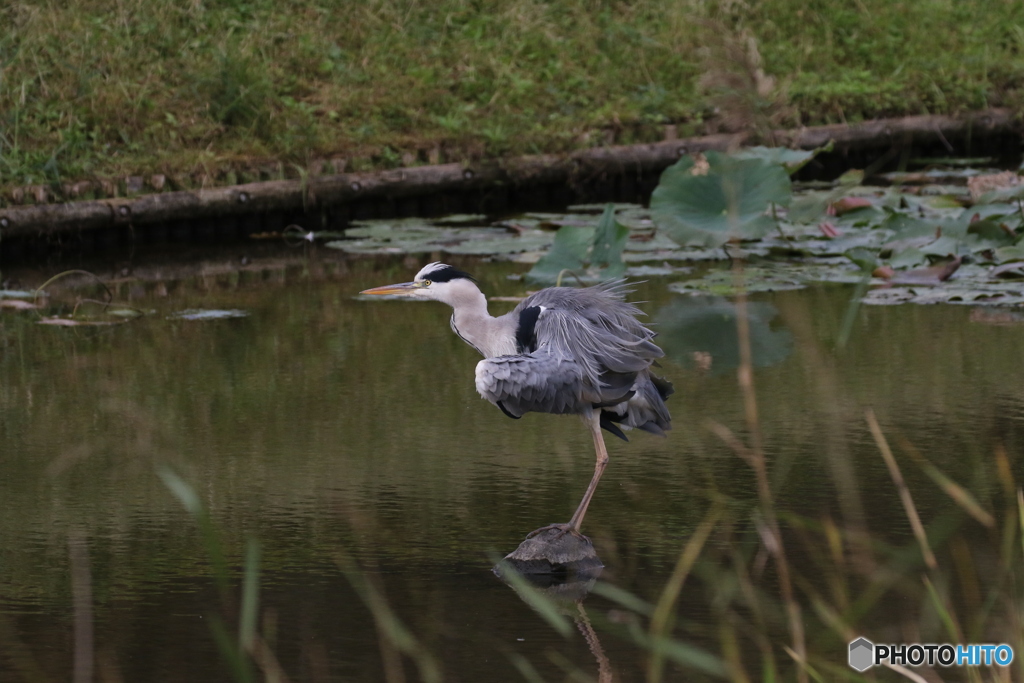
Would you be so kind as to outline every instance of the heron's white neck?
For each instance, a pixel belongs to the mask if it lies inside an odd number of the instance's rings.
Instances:
[[[476,285],[468,280],[455,280],[450,283],[443,300],[453,308],[451,323],[454,331],[487,358],[503,355],[511,355],[516,353],[514,324],[504,316],[492,317],[488,311],[486,298]]]

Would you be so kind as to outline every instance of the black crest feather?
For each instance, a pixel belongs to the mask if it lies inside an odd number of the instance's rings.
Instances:
[[[456,279],[468,279],[475,282],[476,280],[469,274],[465,272],[448,265],[441,265],[438,268],[431,270],[423,275],[423,278],[438,283],[449,282]]]

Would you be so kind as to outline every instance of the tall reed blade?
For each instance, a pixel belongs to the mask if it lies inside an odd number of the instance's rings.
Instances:
[[[797,674],[797,683],[807,683],[808,671],[806,667],[806,644],[802,614],[793,592],[790,569],[776,512],[768,474],[759,421],[753,369],[753,360],[746,292],[743,281],[743,270],[741,262],[737,261],[733,268],[736,291],[737,332],[740,355],[740,365],[738,369],[738,380],[743,397],[747,426],[750,436],[749,462],[755,471],[761,508],[772,538],[772,547],[768,548],[774,557],[779,579],[780,590],[786,609],[793,650],[798,665]]]
[[[338,566],[370,611],[380,635],[391,646],[414,661],[418,669],[421,680],[425,683],[439,683],[442,679],[441,670],[436,659],[405,626],[391,608],[382,590],[346,553],[340,551],[336,556]]]
[[[902,439],[901,444],[907,452],[921,466],[924,471],[953,501],[978,522],[989,528],[993,528],[995,524],[995,519],[990,513],[986,511],[968,491],[947,476],[943,472],[933,465],[907,439]]]
[[[872,410],[868,409],[866,413],[866,419],[870,430],[889,470],[892,479],[897,489],[909,520],[914,534],[920,546],[923,558],[927,566],[933,570],[937,568],[937,562],[928,542],[926,534],[908,488],[905,483],[897,463],[883,434]]]
[[[652,641],[657,641],[668,637],[672,615],[684,582],[702,550],[711,532],[721,515],[722,509],[717,503],[711,510],[685,545],[655,607],[650,626],[650,634]],[[662,678],[664,658],[660,652],[653,650],[649,662],[647,676],[647,683],[659,683]]]
[[[256,539],[250,538],[248,542],[244,570],[244,577],[241,608],[239,622],[239,643],[242,648],[249,652],[253,651],[256,633],[256,625],[258,613],[260,544]]]

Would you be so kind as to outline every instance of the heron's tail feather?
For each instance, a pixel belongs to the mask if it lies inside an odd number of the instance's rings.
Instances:
[[[664,400],[674,391],[670,382],[645,371],[638,375],[634,388],[634,394],[627,400],[613,406],[594,406],[603,408],[601,421],[604,428],[606,421],[619,424],[626,429],[636,428],[663,437],[665,432],[671,429],[671,417]]]

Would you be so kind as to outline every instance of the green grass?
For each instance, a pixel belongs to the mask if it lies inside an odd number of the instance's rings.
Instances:
[[[152,173],[226,175],[273,161],[303,167],[313,159],[343,157],[357,170],[424,162],[538,152],[562,152],[612,141],[623,143],[660,139],[664,122],[679,123],[681,135],[702,133],[716,120],[747,127],[851,121],[885,115],[951,112],[1002,105],[1019,106],[1024,99],[1024,6],[1014,0],[992,0],[981,5],[944,0],[832,2],[828,0],[768,0],[758,3],[657,1],[607,2],[512,0],[340,3],[323,0],[78,0],[27,0],[0,8],[0,186]]]

